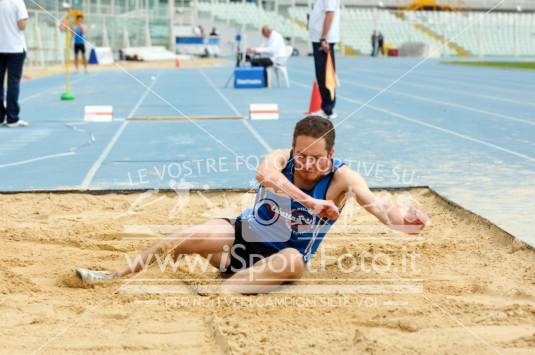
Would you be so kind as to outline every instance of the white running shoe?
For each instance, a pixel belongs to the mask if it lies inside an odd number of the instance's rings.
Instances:
[[[116,278],[111,272],[107,271],[98,271],[81,268],[76,268],[76,275],[83,283],[90,284],[103,281],[110,281]]]
[[[337,113],[333,111],[331,115],[328,116],[328,118],[332,120],[333,119],[335,119],[339,116],[336,114]]]
[[[328,119],[329,117],[321,108],[320,110],[307,114],[307,116],[317,116]]]
[[[12,123],[8,123],[5,125],[9,128],[26,127],[30,124],[27,121],[19,120],[16,122]]]

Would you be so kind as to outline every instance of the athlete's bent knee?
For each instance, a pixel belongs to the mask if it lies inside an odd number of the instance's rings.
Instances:
[[[279,272],[284,273],[287,278],[297,278],[301,276],[305,269],[305,265],[304,263],[302,254],[294,248],[286,248],[281,251],[273,257],[281,260],[277,263],[279,267]]]

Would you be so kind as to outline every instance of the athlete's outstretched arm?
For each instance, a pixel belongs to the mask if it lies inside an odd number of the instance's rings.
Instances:
[[[257,181],[264,187],[272,189],[276,192],[284,194],[290,198],[302,204],[313,212],[321,217],[327,218],[335,221],[339,215],[339,210],[333,201],[328,201],[315,199],[308,195],[296,186],[289,180],[285,176],[282,171],[290,159],[290,150],[281,150],[271,152],[260,165],[257,170],[256,177]]]
[[[405,232],[411,234],[418,234],[425,226],[428,221],[428,218],[425,213],[413,205],[403,214],[398,207],[394,205],[389,201],[381,198],[372,192],[362,177],[356,172],[347,167],[343,167],[338,170],[347,186],[346,193],[354,195],[358,203],[362,206],[370,213],[377,217],[382,223],[393,229]]]

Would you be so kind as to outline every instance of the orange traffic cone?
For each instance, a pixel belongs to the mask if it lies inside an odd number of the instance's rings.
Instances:
[[[181,64],[180,61],[181,60],[177,57],[176,56],[175,63],[176,68],[179,68]]]
[[[305,112],[305,114],[310,114],[317,111],[321,109],[321,105],[322,101],[318,86],[316,81],[314,81],[311,96],[309,108],[308,112]]]

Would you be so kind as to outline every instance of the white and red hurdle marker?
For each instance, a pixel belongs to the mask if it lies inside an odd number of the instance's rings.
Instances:
[[[277,104],[250,104],[250,111],[249,109],[250,116],[249,116],[251,120],[275,120],[279,119],[279,113]]]
[[[113,117],[113,106],[85,106],[84,111],[84,120],[91,122],[111,122]]]

